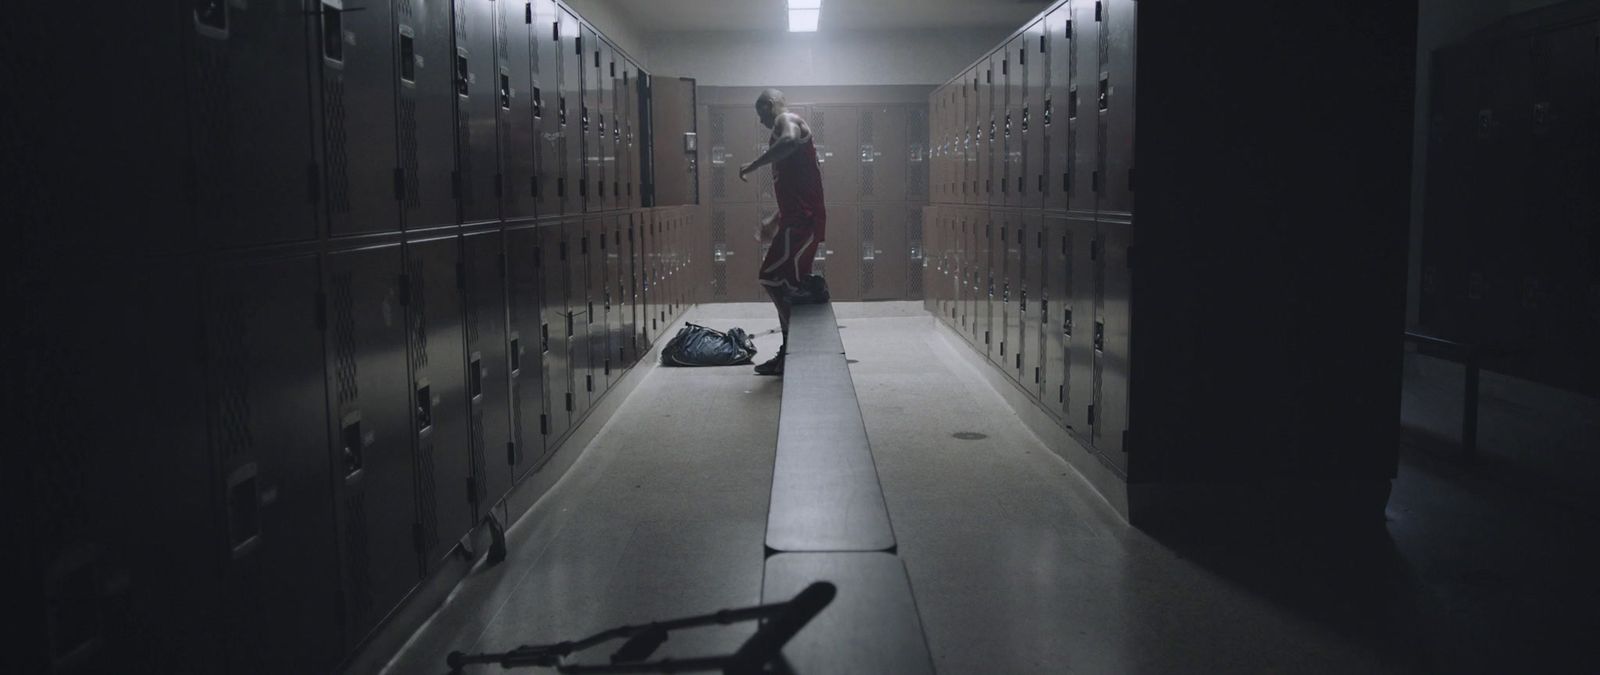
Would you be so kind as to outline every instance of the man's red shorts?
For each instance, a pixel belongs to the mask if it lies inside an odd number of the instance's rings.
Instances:
[[[771,288],[783,288],[791,293],[802,288],[802,279],[811,275],[817,248],[821,242],[815,236],[817,229],[815,221],[781,225],[761,265],[759,276],[762,285]]]

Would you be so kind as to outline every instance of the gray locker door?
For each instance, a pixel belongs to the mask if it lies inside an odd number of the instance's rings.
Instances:
[[[416,464],[423,561],[430,571],[474,524],[471,499],[470,432],[464,362],[463,305],[458,280],[461,244],[456,236],[406,243],[407,266],[404,286],[408,287],[406,313],[410,343],[411,383]]]
[[[1135,88],[1136,20],[1137,6],[1135,0],[1108,0],[1105,4],[1101,35],[1106,44],[1100,51],[1102,58],[1097,86],[1101,125],[1101,189],[1101,199],[1096,210],[1125,216],[1133,212]]]
[[[510,424],[513,444],[510,450],[510,472],[513,485],[537,465],[545,455],[545,443],[550,421],[545,405],[545,326],[543,291],[545,257],[541,235],[548,230],[530,226],[506,230],[506,270],[508,323],[507,348],[510,389]]]
[[[761,218],[776,209],[770,205],[765,212],[754,203],[740,204],[716,204],[711,207],[712,269],[712,294],[715,301],[763,301],[769,299],[758,280],[759,270],[766,246],[755,239]],[[668,299],[663,288],[662,296],[658,301],[658,312],[667,312]],[[658,274],[667,261],[663,260],[658,263]],[[664,218],[657,222],[657,229],[668,221]],[[662,242],[657,239],[658,256]],[[664,314],[657,318],[664,321]]]
[[[582,155],[581,170],[583,178],[581,189],[583,200],[583,211],[590,212],[601,210],[602,193],[600,186],[605,179],[604,174],[603,151],[601,147],[599,130],[600,112],[599,62],[601,57],[601,43],[595,32],[587,24],[579,27],[581,37],[576,53],[580,61],[578,65],[580,81],[578,87],[581,92],[580,119],[582,134]]]
[[[988,166],[985,185],[986,191],[986,203],[992,206],[1001,206],[1007,202],[1008,156],[1007,120],[1008,104],[1006,53],[1003,47],[990,55],[988,69],[985,74],[985,88],[988,92],[988,148],[985,157],[979,160]]]
[[[1023,251],[1026,234],[1021,214],[1017,212],[1006,212],[1002,217],[1003,225],[999,244],[1004,256],[1004,283],[1001,288],[1002,308],[1004,316],[1004,333],[1000,339],[1001,348],[1000,353],[1002,367],[1013,380],[1021,381],[1020,371],[1023,361],[1021,348],[1023,343],[1020,299],[1025,285],[1023,263]]]
[[[499,30],[498,38],[500,59],[497,86],[497,101],[500,117],[501,141],[502,185],[500,192],[504,219],[530,219],[537,214],[536,156],[539,121],[535,116],[532,94],[533,26],[528,20],[531,4],[511,2],[497,2]]]
[[[319,18],[322,92],[321,115],[326,182],[325,194],[331,233],[336,235],[380,231],[398,231],[400,227],[393,176],[396,165],[395,108],[395,61],[391,42],[394,30],[388,3],[357,12],[343,12],[341,0],[323,0]]]
[[[1004,77],[1003,92],[1006,100],[1001,125],[1004,146],[1003,169],[1005,180],[999,185],[1003,203],[1013,206],[1023,206],[1025,196],[1021,190],[1025,179],[1023,160],[1025,141],[1022,130],[1022,111],[1026,103],[1026,86],[1025,66],[1020,63],[1025,56],[1025,40],[1019,37],[1007,42],[1000,54],[1001,73]]]
[[[584,103],[582,81],[584,54],[579,21],[563,8],[559,13],[560,67],[561,73],[557,112],[563,147],[562,176],[558,178],[558,193],[562,200],[562,214],[580,213],[584,210],[583,195],[586,191],[584,170],[585,134],[583,115]]]
[[[854,106],[828,105],[813,105],[808,121],[814,133],[825,198],[830,202],[853,204],[859,192],[859,123],[860,109]],[[832,236],[833,222],[829,222],[829,235]]]
[[[1068,32],[1072,29],[1070,6],[1061,6],[1046,16],[1044,32],[1047,54],[1038,62],[1048,70],[1042,125],[1044,133],[1045,160],[1042,168],[1045,189],[1044,206],[1053,209],[1068,209],[1073,169],[1073,160],[1069,151],[1070,126],[1068,121],[1073,69],[1074,45]]]
[[[1094,381],[1097,361],[1094,346],[1097,295],[1098,257],[1095,253],[1097,230],[1094,221],[1075,219],[1067,221],[1071,266],[1069,278],[1070,310],[1063,318],[1068,354],[1067,418],[1069,425],[1087,441],[1091,438],[1089,412],[1095,393]]]
[[[1047,161],[1046,142],[1047,129],[1045,119],[1049,98],[1048,93],[1049,57],[1045,31],[1046,21],[1040,20],[1029,27],[1018,53],[1023,62],[1025,99],[1021,114],[1021,124],[1024,146],[1021,161],[1023,179],[1020,184],[1023,205],[1032,208],[1043,208],[1048,191],[1045,178]]]
[[[859,262],[860,238],[857,207],[853,204],[831,203],[825,206],[828,216],[826,226],[826,240],[818,245],[814,265],[814,273],[822,274],[827,280],[830,296],[836,301],[852,301],[862,299],[860,266]]]
[[[454,125],[456,96],[456,67],[451,0],[410,0],[398,3],[397,71],[394,77],[399,83],[399,157],[402,218],[406,228],[413,230],[453,225],[457,222],[458,212],[453,183],[457,160],[454,135],[444,132]]]
[[[541,259],[542,324],[540,331],[542,358],[545,365],[545,411],[549,414],[544,456],[531,463],[534,470],[546,461],[573,424],[572,406],[574,365],[571,359],[571,337],[568,330],[571,313],[568,303],[569,259],[565,229],[559,222],[541,226],[537,229]]]
[[[975,84],[977,121],[975,130],[979,140],[976,146],[976,160],[977,168],[976,184],[977,196],[971,203],[977,205],[992,204],[999,195],[998,186],[994,185],[995,174],[992,156],[997,137],[998,121],[996,109],[998,99],[1003,107],[1003,99],[995,95],[995,77],[998,73],[998,64],[987,58],[979,63],[979,81]]]
[[[640,183],[639,162],[637,140],[637,93],[638,77],[637,66],[624,58],[619,57],[619,70],[621,74],[621,82],[617,92],[620,137],[619,146],[619,171],[622,179],[621,204],[623,208],[638,208],[642,202],[642,191],[638,189]]]
[[[927,248],[928,236],[935,224],[924,214],[923,205],[911,204],[904,208],[905,217],[901,229],[905,234],[906,240],[902,248],[907,252],[908,264],[903,277],[906,284],[905,299],[922,299],[929,296],[932,291],[927,287],[929,263]]]
[[[897,300],[906,298],[908,270],[911,262],[906,233],[906,205],[897,204],[865,204],[860,207],[858,221],[860,263],[858,272],[861,283],[861,300]]]
[[[579,388],[575,377],[575,388],[579,389],[580,404],[586,396],[588,404],[592,405],[606,390],[606,366],[607,346],[604,275],[604,257],[600,247],[601,217],[591,215],[584,217],[579,225],[581,230],[577,253],[583,260],[583,274],[575,276],[584,293],[582,340],[574,347],[585,349],[586,368]]]
[[[327,499],[334,487],[329,469],[326,392],[322,385],[323,349],[315,308],[320,288],[317,258],[307,256],[216,265],[208,274],[205,320],[208,372],[209,425],[219,495],[226,497],[221,520],[227,535],[227,653],[238,656],[234,672],[323,672],[337,664],[343,651],[338,620],[338,564],[332,504]]]
[[[974,241],[977,252],[977,278],[978,284],[975,306],[976,328],[974,335],[980,345],[980,352],[998,361],[999,341],[1003,333],[1003,316],[1000,312],[999,286],[1003,284],[1003,250],[997,246],[997,238],[1003,225],[998,211],[977,209],[974,214],[977,219],[974,234]]]
[[[413,529],[417,522],[416,464],[413,459],[411,385],[406,362],[407,334],[399,281],[404,267],[399,245],[330,254],[327,259],[327,343],[331,433],[343,584],[346,647],[358,643],[421,578]]]
[[[977,161],[983,136],[979,105],[980,96],[978,86],[982,68],[975,68],[967,72],[963,80],[960,108],[962,124],[962,175],[961,202],[967,204],[980,203],[982,179]]]
[[[707,107],[707,120],[711,173],[710,197],[713,202],[758,202],[763,185],[770,186],[770,172],[766,168],[747,177],[748,181],[741,181],[738,177],[739,166],[756,159],[765,147],[770,131],[761,126],[752,106],[722,105]]]
[[[591,365],[589,341],[589,307],[587,259],[584,241],[584,219],[581,215],[564,219],[561,223],[561,252],[564,262],[566,297],[565,329],[571,377],[570,397],[566,404],[572,426],[576,427],[588,409],[589,403]]]
[[[189,85],[194,94],[189,127],[195,174],[200,185],[194,192],[196,216],[204,243],[216,247],[311,239],[316,236],[316,198],[307,182],[307,169],[315,164],[314,132],[308,111],[313,110],[307,60],[311,54],[305,17],[258,6],[232,6],[216,14],[214,22],[195,21],[196,36],[190,41]]]
[[[492,3],[481,0],[457,0],[455,16],[456,48],[455,59],[457,74],[456,90],[457,154],[461,223],[494,221],[500,217],[499,201],[500,173],[498,152],[497,117],[500,111],[501,85],[496,34],[498,16]]]
[[[1096,329],[1097,354],[1094,429],[1094,445],[1097,450],[1123,472],[1128,470],[1124,433],[1128,428],[1129,411],[1128,404],[1130,361],[1130,295],[1128,253],[1131,242],[1132,228],[1126,225],[1102,223],[1100,231],[1101,284]]]
[[[624,305],[620,288],[620,282],[623,266],[620,255],[625,249],[625,242],[620,239],[619,218],[626,219],[626,214],[606,216],[599,224],[600,232],[600,256],[603,260],[603,276],[600,280],[603,290],[606,321],[605,326],[606,341],[602,344],[605,351],[604,370],[608,386],[615,382],[625,368],[626,353],[624,349],[623,326]]]
[[[960,298],[958,312],[959,326],[970,343],[976,337],[982,338],[976,327],[975,302],[978,291],[978,255],[975,249],[975,228],[981,228],[970,209],[962,209],[959,215]],[[981,339],[977,341],[981,345]]]
[[[1068,388],[1066,320],[1072,308],[1071,280],[1072,268],[1072,235],[1065,218],[1046,214],[1043,218],[1044,245],[1041,251],[1041,274],[1044,280],[1040,309],[1043,340],[1041,345],[1042,355],[1041,401],[1046,409],[1059,417],[1064,417]]]
[[[619,216],[618,242],[620,267],[618,282],[618,291],[622,308],[622,368],[632,368],[639,360],[642,343],[639,328],[640,310],[639,243],[637,229],[643,214],[636,212]]]
[[[558,14],[554,0],[532,0],[533,21],[530,27],[530,34],[533,46],[531,52],[531,89],[528,97],[534,120],[536,135],[536,163],[534,191],[537,215],[559,214],[561,208],[557,182],[562,170],[561,117],[559,113],[561,71]]]
[[[655,262],[654,237],[651,231],[659,210],[648,210],[639,212],[635,234],[638,275],[639,309],[638,330],[641,340],[640,346],[641,354],[649,349],[655,342],[657,331],[655,315],[656,291],[652,277]]]
[[[465,236],[462,245],[464,267],[466,323],[467,395],[470,424],[471,469],[474,480],[473,505],[474,522],[480,522],[492,506],[506,496],[513,484],[512,468],[516,459],[511,411],[513,379],[508,351],[506,265],[503,236],[497,230]]]
[[[857,198],[863,202],[907,199],[907,180],[908,148],[910,140],[908,111],[906,106],[897,105],[863,106],[859,113],[858,131],[859,157]]]
[[[1022,316],[1021,322],[1022,338],[1019,343],[1022,359],[1019,377],[1024,387],[1042,400],[1041,387],[1043,380],[1043,359],[1045,355],[1043,340],[1043,299],[1046,295],[1045,286],[1046,281],[1044,259],[1046,238],[1041,214],[1026,211],[1022,216],[1023,235],[1022,250],[1022,295],[1019,301],[1019,310]]]
[[[1070,210],[1082,214],[1093,214],[1097,209],[1096,178],[1098,167],[1097,143],[1100,119],[1097,112],[1098,70],[1100,47],[1100,27],[1096,20],[1095,4],[1090,2],[1077,2],[1071,5],[1072,18],[1069,24],[1073,49],[1072,65],[1073,73],[1068,96],[1068,152],[1072,160],[1071,188],[1068,198]]]
[[[618,208],[617,187],[619,182],[616,167],[616,156],[615,69],[614,48],[602,38],[597,40],[595,48],[598,53],[591,70],[585,71],[595,74],[595,110],[590,113],[596,117],[596,135],[600,149],[597,155],[601,171],[597,181],[599,209],[606,210]]]

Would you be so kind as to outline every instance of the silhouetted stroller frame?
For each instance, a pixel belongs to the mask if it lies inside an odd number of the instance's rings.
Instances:
[[[460,673],[464,666],[472,664],[498,664],[504,668],[531,667],[555,668],[559,673],[633,673],[717,671],[732,675],[778,672],[791,672],[781,655],[782,647],[833,600],[837,590],[833,584],[821,580],[811,584],[787,602],[730,610],[637,626],[631,625],[615,628],[578,640],[547,645],[523,646],[507,652],[470,655],[454,651],[446,659],[452,673]],[[753,635],[732,655],[645,661],[666,640],[670,630],[716,624],[721,625],[765,619]],[[607,641],[627,637],[626,642],[612,655],[610,664],[570,665],[562,663],[565,657]]]

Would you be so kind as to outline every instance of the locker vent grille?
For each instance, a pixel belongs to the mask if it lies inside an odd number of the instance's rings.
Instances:
[[[437,501],[435,475],[434,442],[426,441],[420,445],[417,457],[416,482],[415,486],[421,510],[421,518],[419,538],[419,545],[423,551],[432,551],[437,543]]]
[[[350,211],[347,147],[347,135],[345,127],[346,113],[342,75],[332,73],[324,80],[323,97],[324,139],[327,167],[327,195],[329,207],[334,214],[346,214]]]
[[[400,105],[400,116],[401,132],[400,136],[402,165],[404,170],[404,205],[408,208],[417,208],[421,206],[419,176],[420,172],[418,154],[417,131],[417,104],[413,95],[402,93]]]
[[[412,0],[400,0],[397,3],[397,13],[402,22],[410,21],[413,17],[413,4]]]
[[[335,375],[340,405],[355,401],[359,395],[354,324],[353,280],[349,272],[333,275],[331,296],[332,324],[334,335]]]
[[[428,366],[428,347],[426,293],[426,274],[421,260],[413,257],[411,267],[408,273],[410,282],[409,312],[411,316],[412,328],[411,345],[414,370],[419,373]]]
[[[214,328],[211,332],[211,360],[216,366],[216,414],[214,436],[221,458],[230,459],[246,454],[254,444],[249,424],[250,414],[250,352],[245,336],[248,314],[254,312],[255,303],[249,301],[247,293],[235,293],[218,296],[212,315],[216,320]]]
[[[356,492],[345,497],[346,545],[345,554],[350,575],[348,589],[349,613],[356,623],[365,623],[364,619],[371,611],[373,602],[371,584],[371,557],[369,547],[364,493]]]

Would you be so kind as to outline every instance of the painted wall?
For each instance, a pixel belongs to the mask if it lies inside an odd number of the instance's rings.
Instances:
[[[619,10],[618,3],[601,0],[562,0],[570,7],[591,23],[617,46],[627,53],[647,71],[654,74],[656,69],[650,55],[647,34],[636,25],[636,21],[628,16],[624,7]]]
[[[988,51],[1013,31],[1012,27],[892,31],[829,31],[814,33],[765,32],[660,33],[651,35],[648,47],[652,72],[696,78],[701,86],[759,86],[924,85],[941,84]]]

